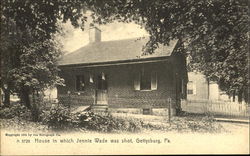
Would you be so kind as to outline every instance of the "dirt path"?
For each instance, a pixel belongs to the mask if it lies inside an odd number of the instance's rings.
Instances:
[[[249,124],[236,123],[224,122],[219,122],[225,129],[229,131],[233,134],[246,133],[250,134],[249,133]]]

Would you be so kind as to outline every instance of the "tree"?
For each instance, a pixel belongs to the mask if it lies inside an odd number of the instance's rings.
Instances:
[[[39,91],[54,83],[58,82],[59,78],[55,75],[57,70],[56,61],[60,54],[59,50],[56,48],[55,43],[50,39],[53,39],[53,35],[61,29],[57,24],[59,20],[65,22],[69,19],[74,26],[81,26],[78,21],[80,18],[82,24],[87,19],[82,14],[84,8],[80,0],[78,1],[70,2],[62,0],[54,1],[45,0],[37,1],[29,1],[7,0],[2,2],[1,3],[1,78],[1,87],[5,94],[5,99],[4,103],[7,107],[9,104],[9,97],[10,93],[17,92],[20,96],[21,100],[26,106],[30,108],[29,94],[35,90]]]
[[[1,88],[8,86],[9,90],[14,90],[9,86],[14,86],[10,78],[14,77],[17,82],[21,77],[12,76],[17,72],[6,72],[10,69],[16,71],[20,68],[29,64],[22,63],[22,58],[27,52],[31,56],[34,49],[34,45],[43,45],[47,40],[51,39],[54,33],[58,30],[57,21],[61,20],[65,23],[68,19],[76,27],[83,26],[87,19],[84,15],[85,11],[90,10],[93,12],[92,17],[95,23],[104,24],[116,20],[124,22],[129,22],[134,21],[144,27],[150,33],[150,39],[145,48],[145,54],[152,54],[159,44],[168,44],[170,40],[177,39],[183,44],[181,52],[188,52],[192,57],[191,63],[193,68],[203,71],[206,76],[219,82],[221,88],[229,92],[233,91],[244,92],[244,86],[249,86],[249,81],[247,75],[246,57],[249,32],[248,27],[247,0],[190,0],[186,1],[180,0],[157,0],[153,1],[143,0],[84,0],[86,1],[78,0],[73,1],[65,0],[57,0],[53,1],[47,0],[36,1],[30,0],[23,1],[11,0],[2,1],[1,10],[1,42],[6,39],[6,43],[1,50],[6,58],[2,62],[5,68],[2,73],[1,78]],[[25,73],[24,69],[20,70]]]
[[[191,69],[195,69],[202,72],[211,80],[217,81],[221,88],[229,93],[237,93],[242,100],[242,93],[246,92],[248,86],[250,85],[249,80],[247,75],[249,67],[247,65],[248,41],[249,34],[248,23],[248,8],[246,0],[209,0],[205,1],[201,0],[190,0],[186,1],[178,0],[157,0],[153,1],[141,0],[134,0],[102,1],[92,0],[89,4],[96,15],[95,21],[101,24],[115,20],[126,22],[134,21],[146,28],[150,35],[150,40],[147,44],[146,53],[153,53],[154,49],[160,44],[168,44],[171,39],[178,39],[184,44],[180,51],[185,52],[191,56]],[[245,100],[248,96],[245,93]]]

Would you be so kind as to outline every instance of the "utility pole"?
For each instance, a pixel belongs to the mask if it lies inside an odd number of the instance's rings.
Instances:
[[[248,34],[248,51],[247,49],[248,53],[248,83],[250,80],[250,44],[249,46],[250,40],[250,36],[249,31],[250,33],[250,29],[248,26],[248,31],[249,29]],[[247,96],[248,101],[247,99],[248,106],[250,106],[250,84],[247,85],[248,94],[247,92],[248,96],[247,94],[248,98]],[[248,6],[248,16],[250,14],[249,5]],[[248,17],[248,22],[250,25],[250,21]]]

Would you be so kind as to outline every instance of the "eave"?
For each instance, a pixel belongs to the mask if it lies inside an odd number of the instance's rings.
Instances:
[[[162,57],[158,57],[142,58],[126,60],[112,61],[106,62],[102,62],[86,63],[69,64],[61,65],[57,65],[61,68],[68,67],[74,67],[78,68],[87,67],[91,67],[108,66],[122,65],[133,64],[150,63],[156,62],[160,62],[170,60],[170,57],[172,56],[160,56]]]

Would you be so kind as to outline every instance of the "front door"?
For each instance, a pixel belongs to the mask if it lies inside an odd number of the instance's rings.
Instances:
[[[107,78],[105,74],[104,73],[100,73],[102,74],[98,75],[97,84],[97,96],[96,94],[97,98],[97,104],[102,105],[106,105],[108,104],[107,93],[108,84],[107,83]]]

